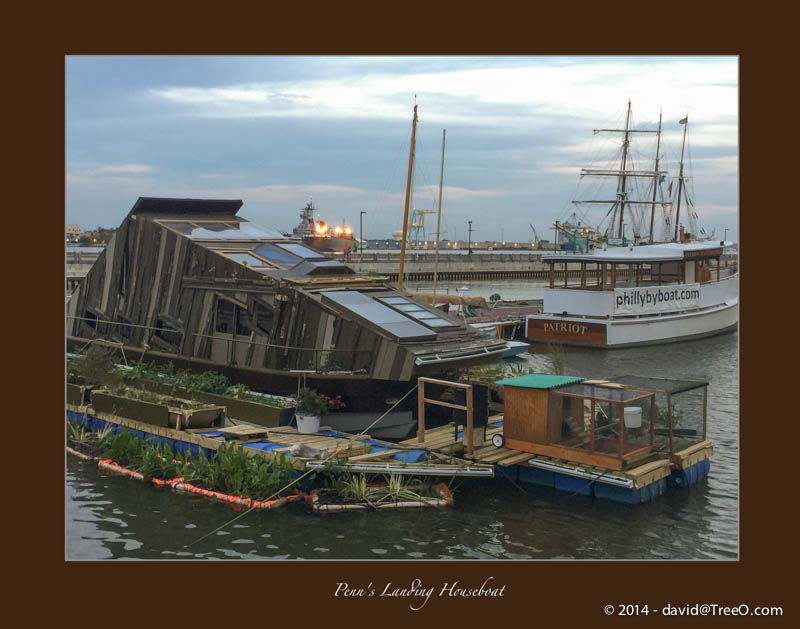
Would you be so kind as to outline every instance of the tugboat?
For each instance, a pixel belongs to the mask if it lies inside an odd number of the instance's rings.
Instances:
[[[351,228],[345,225],[339,226],[330,226],[326,222],[313,219],[315,209],[310,199],[308,204],[300,210],[301,223],[293,230],[292,237],[301,240],[303,244],[317,251],[328,253],[342,253],[346,250],[353,253],[357,248],[357,240],[353,237]]]
[[[219,371],[233,381],[265,393],[294,394],[301,384],[330,396],[343,396],[352,412],[384,410],[411,391],[419,375],[442,376],[467,365],[498,359],[507,348],[503,339],[492,339],[457,318],[415,299],[379,278],[360,276],[345,265],[273,230],[259,227],[237,216],[242,200],[139,198],[68,302],[67,347],[72,352],[94,341],[117,349],[127,360],[171,362],[178,368]],[[414,408],[414,395],[407,396],[408,410]]]

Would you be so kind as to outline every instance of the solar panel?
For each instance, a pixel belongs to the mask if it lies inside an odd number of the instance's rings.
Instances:
[[[426,327],[409,319],[404,315],[357,291],[322,291],[322,295],[347,310],[387,332],[400,340],[414,340],[436,337],[435,333]]]
[[[423,321],[425,325],[433,328],[450,327],[457,327],[454,323],[440,318],[434,319],[426,319]]]

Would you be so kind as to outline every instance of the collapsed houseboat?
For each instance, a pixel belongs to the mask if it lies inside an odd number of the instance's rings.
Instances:
[[[243,201],[140,197],[69,301],[67,317],[67,349],[76,350],[93,340],[116,348],[129,359],[172,363],[179,368],[217,371],[257,391],[284,394],[296,393],[300,382],[325,394],[342,396],[352,412],[384,410],[411,391],[419,375],[442,375],[468,365],[499,358],[507,346],[502,339],[491,339],[457,319],[392,287],[378,276],[358,276],[351,268],[273,230],[265,229],[237,216]],[[407,409],[414,409],[415,395],[407,398]]]

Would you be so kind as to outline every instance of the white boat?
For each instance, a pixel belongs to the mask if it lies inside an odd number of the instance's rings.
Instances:
[[[553,254],[542,259],[550,265],[550,287],[544,290],[542,314],[527,316],[525,337],[534,342],[552,342],[603,347],[621,347],[673,342],[710,336],[735,330],[738,323],[738,274],[722,277],[720,262],[724,247],[732,243],[716,242],[669,243],[624,247],[611,247],[585,254]],[[566,278],[563,285],[555,286],[555,269],[558,264],[578,278]]]
[[[660,187],[668,172],[659,169],[661,117],[656,130],[639,130],[631,127],[631,106],[629,101],[624,129],[600,129],[595,131],[623,134],[618,168],[582,169],[581,176],[613,178],[617,191],[606,200],[576,200],[576,204],[594,203],[610,205],[594,233],[606,239],[602,248],[581,247],[572,247],[572,252],[555,252],[542,258],[550,267],[550,286],[544,292],[542,314],[527,316],[526,337],[532,341],[608,347],[620,347],[674,342],[714,335],[735,330],[738,323],[738,274],[722,276],[721,259],[730,242],[696,239],[698,217],[684,184],[689,180],[684,173],[684,153],[689,114],[678,122],[683,126],[683,144],[676,190],[676,203],[672,202],[672,182],[666,195]],[[656,133],[657,140],[653,170],[634,168],[631,157],[631,139],[635,133]],[[680,221],[682,200],[685,204],[684,216],[688,221],[692,234],[687,233]],[[556,267],[563,273],[563,284],[555,285]],[[636,181],[649,183],[649,190],[636,190]],[[632,242],[626,239],[625,228],[630,225],[633,232]],[[672,242],[656,242],[659,232],[661,238]],[[656,221],[656,206],[662,209]]]
[[[528,353],[530,344],[522,341],[506,340],[507,348],[502,354],[502,358],[509,358],[523,354]]]
[[[473,323],[469,324],[473,327],[483,331],[493,338],[500,338],[506,340],[506,348],[502,354],[502,358],[509,358],[523,354],[528,352],[530,344],[522,341],[513,340],[513,336],[522,328],[525,322],[522,320],[510,320],[506,321],[497,321]]]

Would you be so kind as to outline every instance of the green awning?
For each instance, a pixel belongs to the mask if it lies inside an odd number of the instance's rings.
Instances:
[[[551,389],[582,381],[584,378],[578,377],[557,375],[545,374],[529,374],[527,375],[499,380],[494,384],[500,384],[506,386],[511,386],[538,389]]]

